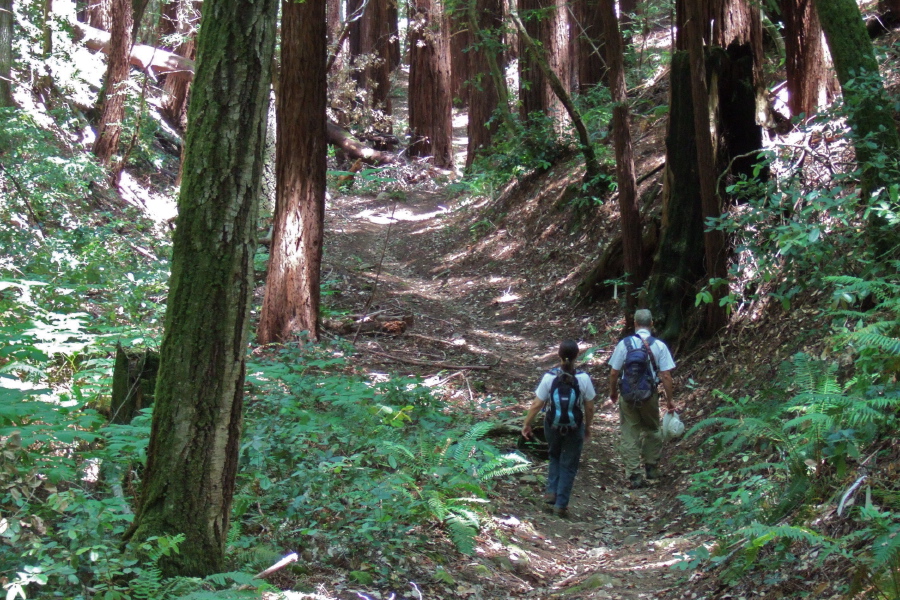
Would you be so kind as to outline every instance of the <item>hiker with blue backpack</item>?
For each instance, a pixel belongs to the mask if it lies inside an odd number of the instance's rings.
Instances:
[[[662,383],[669,413],[674,411],[672,370],[676,367],[667,345],[651,335],[652,317],[650,310],[641,309],[634,312],[635,334],[624,338],[616,346],[610,359],[609,397],[612,402],[618,404],[621,436],[620,450],[629,484],[632,489],[644,487],[646,479],[656,479],[660,477],[659,463],[663,439],[660,427],[660,416],[658,384]],[[642,462],[644,467],[643,474],[641,470]]]
[[[527,440],[532,438],[532,424],[539,412],[545,408],[544,431],[549,447],[548,479],[544,499],[545,503],[550,506],[553,513],[562,518],[567,518],[569,500],[579,465],[584,442],[590,439],[596,393],[588,374],[574,369],[579,350],[577,342],[567,339],[560,344],[558,352],[561,364],[543,376],[535,392],[537,397],[529,407],[522,429],[522,434]]]

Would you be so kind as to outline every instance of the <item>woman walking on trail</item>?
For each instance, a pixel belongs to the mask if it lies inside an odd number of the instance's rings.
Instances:
[[[560,366],[545,374],[535,392],[537,397],[529,407],[522,429],[522,435],[527,439],[532,438],[532,423],[542,408],[546,407],[544,430],[549,446],[548,480],[544,499],[547,504],[552,506],[553,513],[563,518],[568,517],[568,505],[584,442],[591,438],[591,426],[594,414],[594,399],[596,395],[593,385],[588,374],[575,370],[575,361],[580,350],[576,341],[566,340],[561,343],[559,349]]]

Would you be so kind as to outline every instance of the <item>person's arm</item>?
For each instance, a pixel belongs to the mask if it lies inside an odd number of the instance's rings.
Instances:
[[[618,387],[619,375],[620,371],[611,367],[609,378],[609,399],[615,404],[618,399]]]
[[[591,438],[591,428],[595,410],[594,409],[594,400],[584,401],[584,418],[585,432],[584,436],[585,442]]]
[[[544,401],[537,397],[532,403],[526,415],[522,429],[522,434],[525,439],[530,439],[532,432],[532,423],[544,404]]]
[[[660,380],[662,382],[667,404],[666,405],[669,411],[675,411],[674,396],[674,386],[671,371],[667,370],[659,373]]]

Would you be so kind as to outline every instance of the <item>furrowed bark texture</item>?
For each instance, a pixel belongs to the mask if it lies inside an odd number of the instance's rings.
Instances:
[[[319,337],[320,273],[323,244],[326,172],[326,53],[325,0],[306,0],[302,3],[285,0],[282,5],[282,81],[277,114],[291,118],[278,118],[276,161],[277,190],[271,258],[267,276],[265,297],[258,329],[258,339],[261,344],[289,341],[300,331],[307,331],[313,339]]]
[[[656,329],[661,338],[673,343],[681,337],[687,314],[693,306],[696,284],[704,274],[704,231],[701,205],[698,200],[701,196],[699,179],[689,57],[687,52],[679,51],[673,55],[671,64],[668,132],[666,138],[666,163],[663,186],[663,205],[660,246],[647,286],[647,303],[652,312]]]
[[[496,119],[489,123],[500,103],[501,93],[496,82],[500,79],[494,71],[504,72],[496,58],[502,59],[499,40],[501,34],[503,6],[501,0],[468,0],[467,13],[467,25],[472,34],[473,46],[466,55],[468,59],[468,71],[470,80],[466,87],[470,88],[467,132],[468,140],[466,163],[467,170],[471,166],[479,151],[490,147],[499,124]],[[505,105],[508,113],[508,100],[505,95],[505,84],[503,89]],[[491,62],[492,58],[494,62],[493,68]]]
[[[138,543],[152,536],[185,533],[179,553],[164,559],[160,563],[165,575],[202,576],[222,571],[239,450],[249,309],[253,291],[252,260],[256,248],[255,226],[262,165],[276,13],[276,0],[206,0],[204,8],[207,19],[198,37],[198,56],[175,234],[168,301],[147,464],[138,511],[127,537]]]
[[[389,0],[370,0],[362,21],[361,41],[363,54],[372,54],[375,58],[375,63],[368,66],[363,75],[365,87],[369,93],[371,107],[381,109],[387,116],[392,113],[390,94],[391,53],[390,44],[391,34],[388,27],[388,6]],[[382,130],[389,129],[383,126],[378,127]]]
[[[786,75],[788,94],[788,106],[793,117],[802,113],[808,116],[815,114],[820,106],[826,105],[830,99],[828,91],[829,69],[829,58],[824,44],[822,31],[813,0],[781,0],[781,7],[784,23],[784,36],[786,60]]]
[[[719,218],[722,212],[720,199],[716,189],[716,175],[714,151],[710,131],[709,93],[707,88],[705,60],[700,23],[699,0],[687,0],[688,14],[686,21],[686,36],[688,40],[692,98],[695,109],[694,123],[700,186],[702,212],[704,219],[712,217]],[[724,279],[727,275],[724,234],[720,231],[706,231],[704,236],[706,269],[708,277]],[[711,335],[723,327],[726,321],[724,307],[719,307],[719,300],[725,293],[721,288],[714,288],[713,293],[713,301],[706,307],[705,334]]]
[[[446,25],[440,3],[435,0],[416,0],[411,8],[414,12],[410,29],[409,120],[412,137],[409,154],[420,157],[431,156],[436,166],[448,167],[453,165],[452,144],[452,108],[450,92],[450,60],[446,34]]]
[[[7,107],[13,105],[11,71],[13,60],[12,45],[14,20],[12,11],[13,7],[12,0],[0,0],[0,106]]]
[[[451,77],[451,97],[456,106],[467,106],[469,101],[468,88],[465,84],[469,78],[467,49],[472,45],[471,33],[468,27],[464,10],[454,10],[448,18],[450,37]]]
[[[578,81],[579,93],[584,94],[591,88],[607,79],[607,67],[605,57],[604,29],[598,0],[575,0],[573,7],[575,16],[572,34],[576,39],[575,45],[577,57]]]
[[[617,19],[613,0],[600,0],[600,8],[606,39],[606,52],[610,88],[613,104],[613,139],[615,151],[621,228],[622,232],[624,269],[627,274],[626,297],[626,331],[634,331],[633,317],[636,307],[636,292],[645,276],[642,260],[642,241],[640,215],[636,187],[624,67],[624,46]]]
[[[189,60],[193,60],[195,56],[195,39],[200,20],[202,3],[195,0],[179,0],[163,6],[163,14],[160,25],[160,36],[165,36],[177,33],[187,37],[179,46],[169,48],[172,52]],[[191,74],[176,72],[166,75],[164,84],[163,111],[171,121],[184,131],[187,126],[187,106],[191,81]]]
[[[132,7],[128,0],[112,0],[111,13],[111,33],[107,67],[105,78],[105,87],[103,105],[93,152],[101,162],[108,164],[117,150],[125,113],[126,85],[130,72],[129,58],[131,49]]]
[[[564,0],[519,0],[519,16],[530,39],[540,42],[543,59],[536,56],[520,34],[519,38],[520,110],[523,119],[535,111],[549,116],[558,130],[562,130],[568,122],[568,113],[558,94],[554,91],[546,73],[542,71],[541,62],[545,62],[556,75],[563,86],[566,96],[570,92],[571,82],[571,63],[569,58],[568,11]]]

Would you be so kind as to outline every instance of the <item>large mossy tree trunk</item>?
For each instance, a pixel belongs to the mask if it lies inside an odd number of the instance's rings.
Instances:
[[[660,245],[647,286],[647,303],[652,312],[657,333],[663,339],[673,342],[680,338],[688,314],[694,304],[693,293],[704,272],[704,230],[700,201],[700,187],[696,156],[696,140],[694,126],[694,112],[691,89],[689,56],[686,51],[675,52],[671,63],[669,119],[666,140],[666,165],[664,173],[662,223]]]
[[[130,55],[132,43],[132,6],[128,0],[111,0],[111,33],[101,113],[96,140],[93,147],[93,152],[102,163],[110,164],[112,157],[117,151],[125,114],[125,103],[130,66]]]
[[[326,169],[326,61],[325,0],[306,0],[302,3],[285,0],[282,7],[281,92],[278,99],[278,121],[276,160],[277,186],[272,247],[264,301],[258,329],[258,341],[263,344],[289,341],[297,332],[306,331],[316,340],[319,336],[320,279],[324,232]]]
[[[12,75],[13,53],[12,49],[14,20],[12,0],[0,0],[0,107],[6,107],[13,106],[12,83]]]
[[[136,543],[154,536],[186,534],[178,552],[159,563],[165,575],[203,576],[222,571],[239,452],[250,303],[253,295],[253,257],[256,249],[255,230],[275,32],[276,0],[205,0],[205,23],[198,37],[197,70],[195,75],[172,260],[170,285],[147,464],[135,519],[126,537]]]

